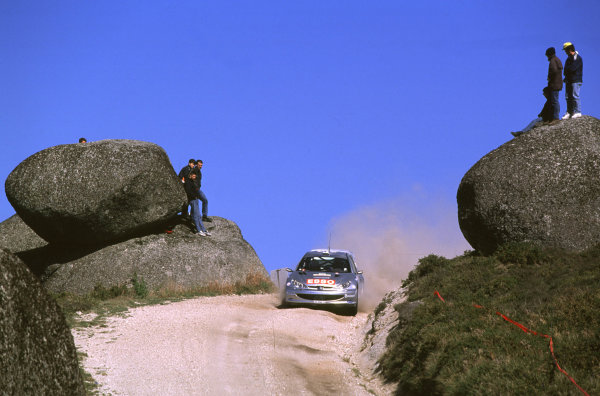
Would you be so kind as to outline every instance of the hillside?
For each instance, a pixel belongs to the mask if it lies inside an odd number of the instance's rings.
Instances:
[[[526,244],[512,244],[501,247],[493,256],[483,257],[470,252],[452,259],[431,255],[422,259],[404,283],[407,297],[406,302],[397,305],[395,310],[402,311],[412,302],[420,301],[409,319],[402,319],[387,338],[388,349],[380,361],[380,371],[387,380],[399,383],[396,394],[583,394],[567,375],[558,370],[549,348],[549,339],[539,335],[544,334],[552,337],[557,362],[581,388],[590,394],[598,394],[600,390],[600,318],[597,313],[600,309],[600,246],[579,254],[545,250]],[[535,335],[522,330],[518,324],[539,334]]]

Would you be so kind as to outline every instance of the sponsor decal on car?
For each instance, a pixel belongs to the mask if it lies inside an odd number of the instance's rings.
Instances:
[[[335,285],[336,281],[331,279],[307,279],[306,283],[309,285]]]

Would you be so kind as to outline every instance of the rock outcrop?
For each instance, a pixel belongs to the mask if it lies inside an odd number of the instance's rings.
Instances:
[[[15,214],[4,221],[0,223],[0,249],[5,249],[10,251],[13,253],[18,253],[28,251],[46,246],[49,243],[40,237],[26,224],[22,220],[19,216]]]
[[[45,240],[54,244],[83,245],[100,245],[145,234],[160,226],[175,216],[187,199],[183,188],[164,150],[155,144],[130,140],[105,140],[91,143],[62,145],[49,148],[32,155],[17,166],[8,177],[5,184],[7,198],[23,221]]]
[[[79,368],[76,351],[70,330],[59,307],[46,293],[38,281],[19,258],[4,250],[0,251],[0,393],[8,395],[85,395],[82,377]]]
[[[97,285],[109,289],[114,287],[131,286],[134,276],[143,281],[149,290],[162,289],[191,290],[207,286],[223,287],[267,277],[267,273],[253,248],[244,239],[236,224],[223,218],[215,217],[204,225],[214,234],[209,237],[200,237],[192,233],[193,225],[184,222],[176,214],[187,200],[182,184],[176,175],[164,150],[151,143],[123,140],[109,140],[92,143],[56,146],[33,155],[17,166],[6,181],[6,194],[18,214],[0,224],[0,246],[16,254],[43,283],[48,290],[57,293],[68,292],[82,295],[92,292]]]
[[[464,236],[473,248],[486,254],[492,253],[499,246],[508,242],[531,242],[547,247],[554,247],[578,251],[600,243],[600,120],[587,116],[581,118],[562,121],[555,125],[537,127],[525,134],[504,144],[481,159],[465,174],[459,186],[457,195],[459,224]]]
[[[423,303],[419,301],[407,302],[405,295],[406,290],[399,288],[387,293],[373,312],[369,314],[367,321],[362,329],[363,340],[357,350],[357,358],[356,362],[361,369],[361,373],[370,373],[370,379],[378,377],[380,361],[387,351],[389,334],[394,330],[403,328],[411,319],[414,310]],[[392,382],[386,385],[387,394],[393,394],[396,386]]]
[[[377,367],[378,361],[386,350],[386,341],[390,331],[398,324],[399,317],[397,312],[394,307],[404,301],[404,291],[401,289],[397,289],[386,294],[373,313],[369,314],[368,319],[363,329],[363,342],[360,348],[360,355],[359,363],[362,368]]]
[[[193,234],[189,226],[184,224],[177,225],[170,234],[163,232],[130,239],[100,248],[70,247],[49,245],[19,252],[19,256],[42,280],[45,287],[55,293],[68,292],[81,295],[91,292],[97,284],[107,288],[130,284],[134,273],[152,289],[167,287],[191,289],[211,285],[232,285],[238,282],[244,282],[248,276],[268,277],[266,271],[251,245],[245,241],[238,226],[234,222],[218,217],[212,217],[213,223],[206,222],[205,227],[214,234],[209,237],[201,237]],[[15,221],[11,219],[12,229],[16,231]],[[6,233],[12,233],[11,228],[5,226]]]

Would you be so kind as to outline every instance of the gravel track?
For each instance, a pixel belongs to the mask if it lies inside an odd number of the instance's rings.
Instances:
[[[100,394],[125,395],[327,395],[337,394],[360,395],[391,395],[390,389],[356,363],[367,317],[367,313],[359,313],[356,317],[342,316],[326,310],[301,308],[291,309],[278,309],[277,295],[202,297],[164,305],[147,306],[132,309],[123,317],[108,317],[104,325],[93,327],[76,327],[72,331],[78,351],[86,354],[82,365],[98,381]]]

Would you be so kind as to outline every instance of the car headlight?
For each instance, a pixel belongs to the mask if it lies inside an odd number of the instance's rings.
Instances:
[[[352,289],[356,287],[353,282],[349,280],[341,284],[344,289]]]
[[[297,289],[301,289],[305,288],[305,285],[302,283],[294,279],[293,279],[288,282],[287,282],[286,286],[290,286]]]

